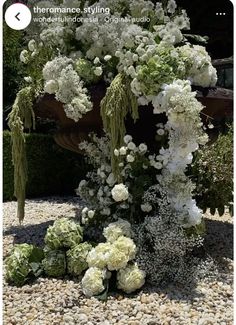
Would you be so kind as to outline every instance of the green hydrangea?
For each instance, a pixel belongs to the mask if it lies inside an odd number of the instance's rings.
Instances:
[[[185,75],[185,71],[182,60],[177,56],[171,55],[171,49],[161,49],[163,48],[157,50],[157,54],[148,60],[146,64],[139,66],[137,78],[140,83],[141,88],[142,92],[146,95],[156,95],[159,91],[161,86],[166,83],[171,83],[175,79],[181,78]]]
[[[49,226],[45,237],[45,244],[53,250],[56,250],[64,247],[68,248],[72,248],[73,246],[77,245],[82,241],[83,237],[83,230],[79,223],[72,219],[66,218],[64,218],[66,217],[56,220],[52,226]]]
[[[88,60],[80,58],[75,63],[75,69],[78,74],[82,79],[88,83],[96,83],[99,79],[99,77],[95,75],[94,70],[95,69],[92,63]]]
[[[43,266],[45,272],[48,276],[57,277],[63,276],[66,272],[66,261],[65,252],[63,251],[57,250],[53,250],[49,251],[45,250],[45,257],[42,262]]]
[[[6,258],[5,262],[6,266],[6,280],[9,282],[18,286],[22,286],[28,279],[31,275],[38,276],[40,275],[42,270],[41,266],[41,262],[44,256],[43,250],[32,245],[24,243],[26,244],[20,244],[15,246],[10,256]]]
[[[86,242],[85,242],[78,245],[67,251],[67,269],[69,274],[75,275],[79,275],[85,270],[89,267],[86,261],[87,256],[89,252],[92,248],[92,245]]]

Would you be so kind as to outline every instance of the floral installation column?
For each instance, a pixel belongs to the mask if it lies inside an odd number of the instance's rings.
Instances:
[[[154,3],[150,1],[101,0],[92,4],[88,1],[68,0],[70,1],[38,2],[36,6],[61,8],[80,8],[80,14],[68,13],[68,20],[57,19],[32,25],[27,32],[28,48],[21,53],[20,58],[26,68],[25,87],[18,94],[9,119],[13,140],[13,159],[15,167],[15,193],[19,202],[18,217],[23,220],[26,174],[23,128],[31,126],[34,119],[33,107],[35,100],[46,93],[53,95],[56,101],[62,103],[67,117],[79,123],[88,112],[94,109],[89,86],[105,83],[107,91],[100,104],[104,133],[101,138],[91,131],[90,140],[77,144],[93,168],[80,183],[76,192],[86,202],[81,211],[80,221],[86,238],[96,243],[93,247],[87,243],[85,248],[75,248],[79,243],[66,247],[71,273],[85,272],[82,282],[83,291],[88,296],[98,295],[108,289],[108,285],[115,273],[117,288],[129,293],[138,289],[147,281],[154,284],[167,280],[180,278],[187,270],[187,257],[195,246],[201,245],[204,228],[201,211],[197,206],[193,196],[194,185],[186,173],[196,151],[208,141],[200,116],[203,106],[197,99],[193,86],[214,87],[217,80],[216,71],[204,46],[207,38],[190,34],[190,21],[185,10],[177,7],[176,1],[172,0]],[[128,134],[127,119],[131,117],[134,121],[141,119],[141,111],[151,107],[154,116],[165,116],[155,125],[154,150],[145,142],[136,141],[135,134]],[[61,17],[57,10],[54,18]]]

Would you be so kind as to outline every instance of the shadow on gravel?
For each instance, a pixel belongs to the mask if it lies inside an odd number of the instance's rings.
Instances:
[[[39,203],[47,201],[47,202],[52,203],[68,203],[74,204],[78,206],[82,201],[78,196],[60,196],[62,197],[56,196],[49,196],[51,197],[47,197],[33,198],[29,200],[30,202],[34,201],[35,203]],[[26,198],[26,204],[28,200]]]
[[[220,258],[224,257],[226,258],[233,259],[233,224],[226,222],[222,222],[217,220],[205,219],[206,227],[206,232],[207,232],[204,243],[204,247],[207,253],[213,257],[214,258]]]
[[[7,230],[3,232],[3,236],[7,236],[10,235],[14,236],[13,245],[18,244],[26,243],[31,244],[33,244],[37,246],[43,246],[44,244],[44,239],[48,227],[53,224],[53,220],[45,222],[44,222],[40,224],[21,226],[16,226],[8,228]]]

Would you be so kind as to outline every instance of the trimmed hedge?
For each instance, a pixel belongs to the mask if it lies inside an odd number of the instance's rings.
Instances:
[[[88,170],[88,166],[86,165],[83,157],[77,154],[61,148],[55,142],[52,136],[48,135],[32,133],[26,135],[26,149],[28,165],[28,180],[26,188],[26,194],[27,198],[54,195],[71,195],[75,194],[74,189],[78,187],[79,182],[85,175]],[[3,200],[5,201],[14,199],[14,188],[13,169],[11,151],[11,136],[9,131],[3,131]]]

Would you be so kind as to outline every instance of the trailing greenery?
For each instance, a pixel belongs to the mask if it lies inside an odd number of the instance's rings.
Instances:
[[[12,160],[14,168],[14,194],[18,201],[17,216],[20,222],[24,219],[25,192],[25,190],[27,179],[27,162],[25,148],[25,142],[24,127],[30,130],[32,127],[35,128],[35,116],[33,110],[33,106],[34,92],[31,87],[25,87],[18,92],[16,99],[13,105],[12,110],[8,116],[9,122],[8,124],[10,128],[11,132],[12,142]]]
[[[223,215],[225,211],[225,206],[229,207],[230,212],[232,215],[233,209],[232,203],[233,199],[233,129],[231,125],[226,134],[220,134],[217,140],[212,145],[204,147],[203,149],[198,152],[192,166],[192,174],[197,186],[195,191],[198,204],[204,211],[208,208],[210,208],[210,213],[214,215],[217,208],[219,215]]]
[[[123,144],[123,139],[126,131],[125,126],[125,119],[128,113],[130,113],[135,122],[138,118],[138,106],[137,99],[131,90],[130,86],[130,82],[128,78],[124,74],[120,73],[114,78],[111,84],[107,91],[105,96],[101,102],[101,113],[103,121],[103,125],[105,130],[111,137],[111,162],[113,171],[116,176],[118,176],[118,166],[116,157],[114,155],[114,148],[120,148]]]
[[[89,169],[85,163],[83,157],[75,153],[70,152],[59,147],[55,142],[53,136],[33,133],[25,135],[26,149],[26,153],[28,164],[28,181],[26,185],[26,196],[27,198],[44,196],[74,194],[74,190],[78,184],[78,177],[81,180]],[[11,151],[11,136],[9,131],[3,131],[3,200],[12,200],[14,197],[14,174]]]

